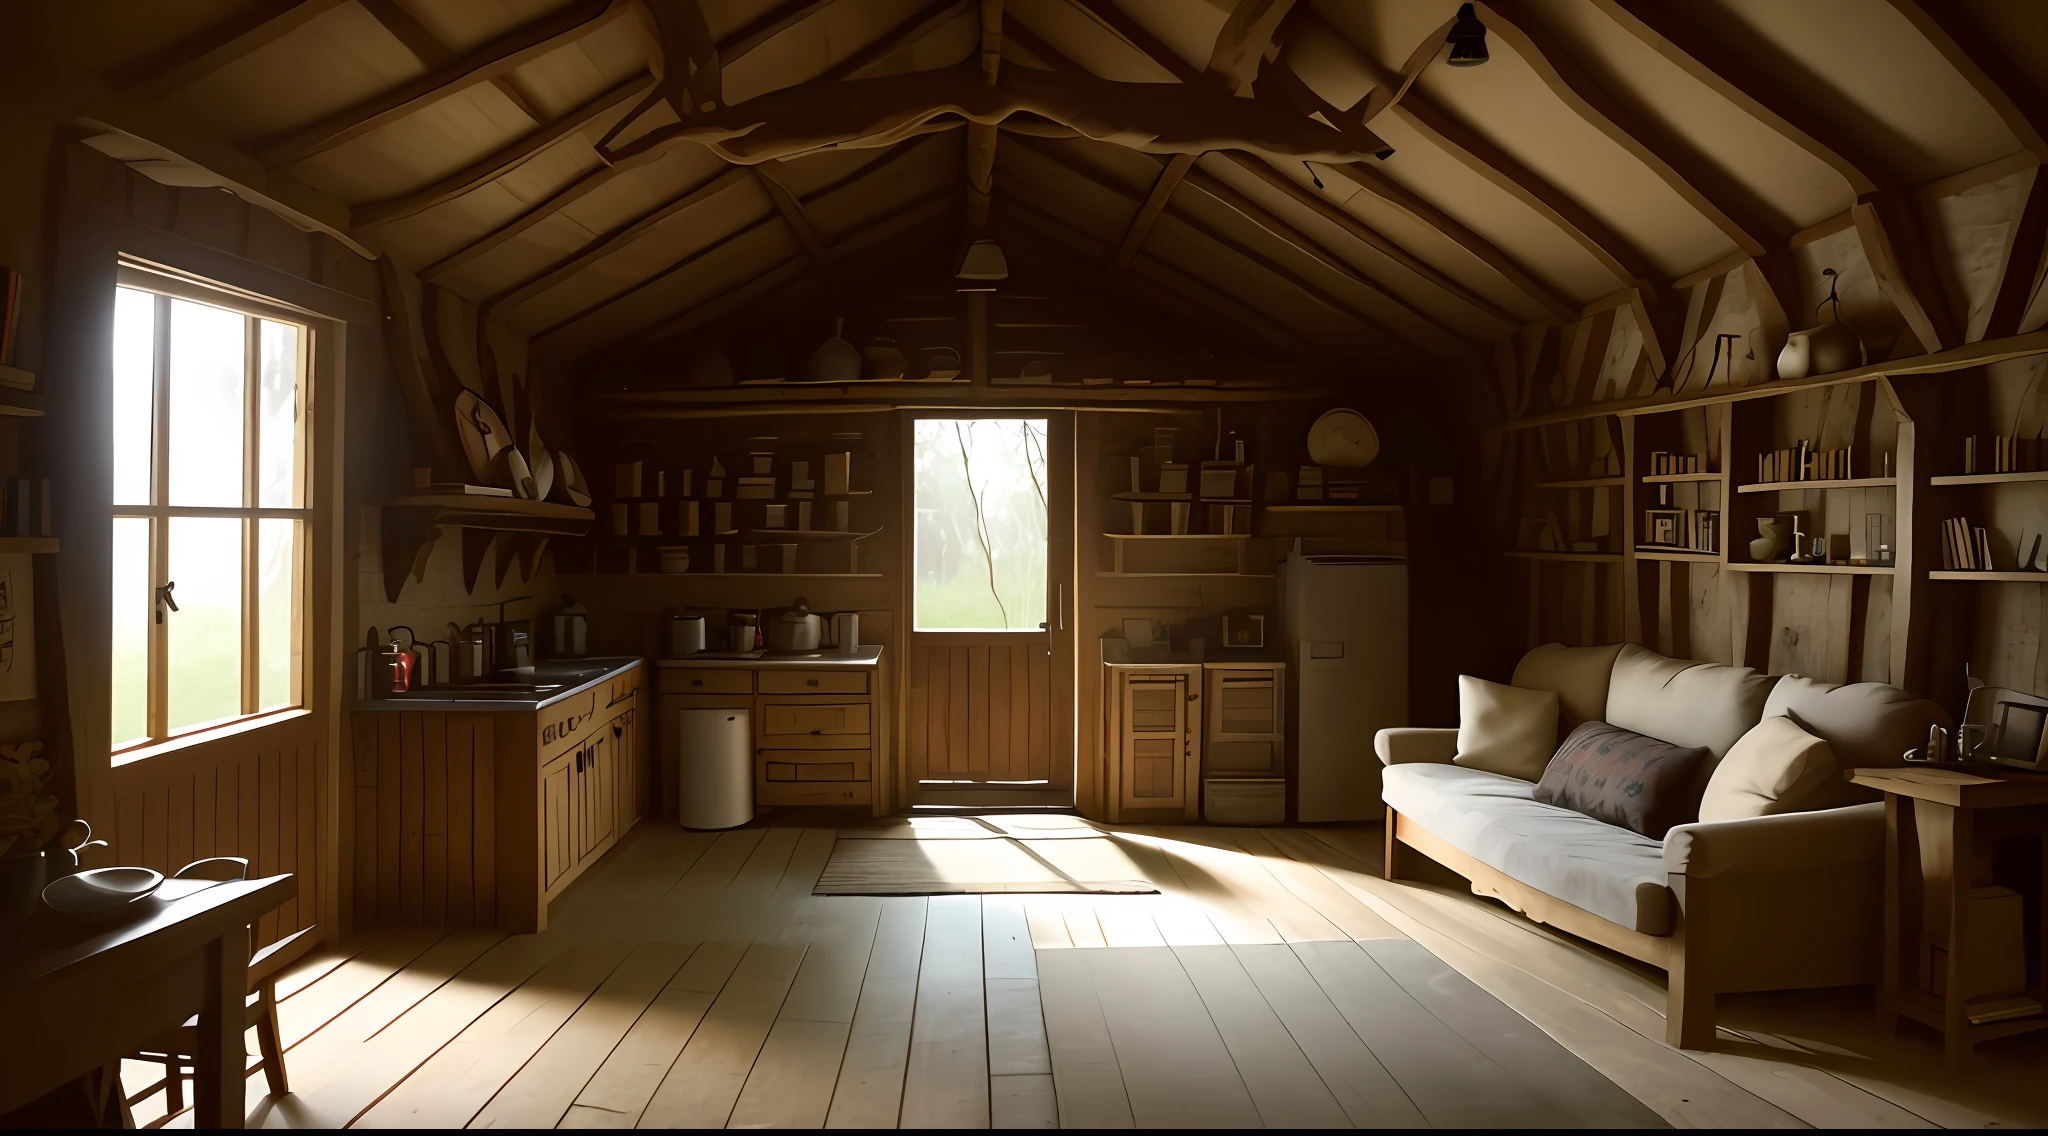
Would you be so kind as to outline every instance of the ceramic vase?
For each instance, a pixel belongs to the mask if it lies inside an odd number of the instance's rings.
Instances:
[[[1787,525],[1783,517],[1774,516],[1758,518],[1757,523],[1759,536],[1750,542],[1749,548],[1754,562],[1762,563],[1774,561],[1782,557],[1786,549]]]

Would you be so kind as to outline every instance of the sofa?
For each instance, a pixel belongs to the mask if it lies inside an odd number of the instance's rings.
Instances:
[[[1409,848],[1463,875],[1475,893],[1496,898],[1531,918],[1668,972],[1667,1038],[1675,1047],[1702,1048],[1713,1038],[1715,997],[1720,993],[1875,983],[1881,969],[1885,809],[1875,796],[1837,777],[1802,811],[1672,827],[1661,841],[1536,799],[1534,782],[1456,764],[1459,730],[1404,728],[1379,731],[1374,744],[1383,765],[1387,879],[1398,878]],[[1747,668],[1673,660],[1634,644],[1572,649],[1551,643],[1528,652],[1515,671],[1513,686],[1557,693],[1560,737],[1586,721],[1601,721],[1674,744],[1708,750],[1693,793],[1695,803],[1715,765],[1759,720],[1779,714],[1828,743],[1840,768],[1895,765],[1947,717],[1935,704],[1883,683],[1827,684],[1795,675],[1771,677]]]

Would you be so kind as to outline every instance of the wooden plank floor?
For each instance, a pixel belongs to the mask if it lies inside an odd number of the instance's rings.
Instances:
[[[1159,889],[1160,895],[811,896],[834,841],[832,830],[766,827],[710,835],[644,825],[554,906],[544,935],[381,927],[306,960],[279,984],[292,1094],[266,1098],[260,1073],[250,1079],[251,1122],[273,1127],[1359,1127],[1424,1126],[1943,1127],[2048,1125],[2048,1037],[2012,1038],[1953,1070],[1925,1035],[1879,1036],[1863,990],[1726,997],[1715,1049],[1688,1053],[1663,1045],[1663,976],[1550,931],[1459,889],[1377,879],[1378,828],[1260,829],[1099,827]],[[140,1123],[164,1119],[161,1092],[136,1110]],[[147,1066],[129,1065],[130,1084],[148,1083]]]

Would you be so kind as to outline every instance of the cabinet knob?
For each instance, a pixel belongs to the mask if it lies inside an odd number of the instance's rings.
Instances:
[[[692,686],[702,686],[704,681],[700,678],[694,678],[690,681]]]
[[[807,680],[807,685],[815,687],[819,685],[819,680],[815,678]]]

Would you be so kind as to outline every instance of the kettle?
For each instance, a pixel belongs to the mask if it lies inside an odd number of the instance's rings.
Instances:
[[[772,653],[792,654],[817,652],[820,644],[823,622],[821,617],[810,611],[804,598],[798,596],[793,607],[778,612],[769,626],[767,634],[767,649]]]

